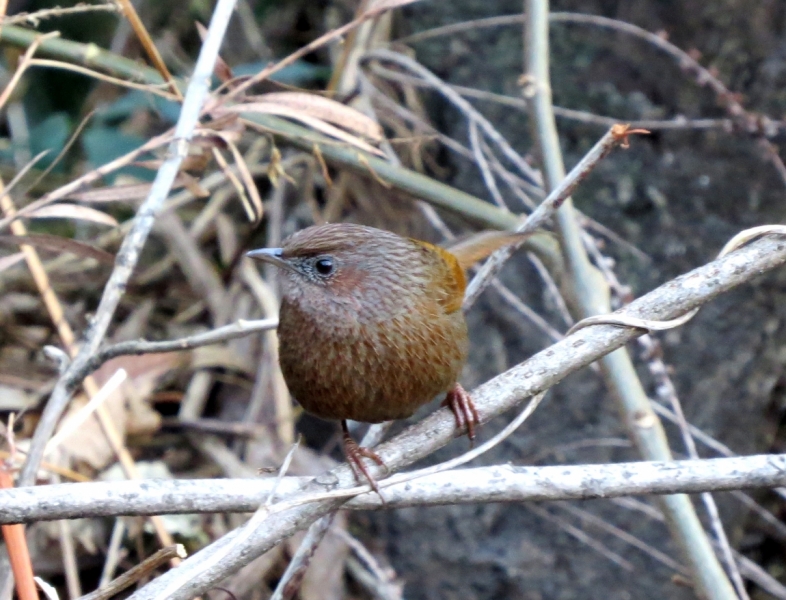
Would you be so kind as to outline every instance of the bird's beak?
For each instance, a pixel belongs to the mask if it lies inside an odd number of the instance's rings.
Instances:
[[[283,257],[283,252],[282,248],[264,248],[246,252],[247,257],[269,263],[283,269],[295,272],[294,267],[286,260]]]

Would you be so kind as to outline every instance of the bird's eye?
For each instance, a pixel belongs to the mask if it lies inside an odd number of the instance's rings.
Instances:
[[[317,273],[322,276],[327,276],[333,273],[335,267],[334,260],[330,257],[322,257],[315,260],[314,267]]]

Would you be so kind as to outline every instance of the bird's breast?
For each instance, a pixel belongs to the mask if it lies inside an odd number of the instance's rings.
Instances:
[[[318,313],[286,300],[282,303],[279,328],[281,368],[290,391],[305,410],[322,418],[377,422],[408,417],[419,407],[450,388],[456,381],[466,359],[468,347],[466,324],[461,310],[447,315],[437,305],[413,308],[406,307],[379,320],[369,320],[361,314],[344,311],[325,311]]]

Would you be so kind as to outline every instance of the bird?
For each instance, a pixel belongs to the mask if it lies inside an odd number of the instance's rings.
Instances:
[[[362,475],[378,494],[380,489],[362,459],[368,458],[385,468],[383,460],[372,450],[359,446],[350,435],[346,420],[374,423],[408,418],[423,405],[443,394],[443,404],[453,411],[457,426],[473,441],[480,418],[472,399],[458,381],[469,352],[468,330],[462,307],[466,283],[465,270],[500,247],[521,242],[528,234],[498,231],[479,232],[447,248],[375,228],[351,223],[331,223],[309,226],[287,237],[279,248],[263,248],[247,252],[247,256],[280,268],[281,301],[278,330],[280,367],[289,391],[305,411],[323,419],[341,421],[344,452],[358,482]]]

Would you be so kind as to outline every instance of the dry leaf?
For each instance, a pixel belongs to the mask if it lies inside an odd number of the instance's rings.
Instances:
[[[252,206],[251,202],[248,198],[244,187],[240,180],[230,168],[219,148],[214,148],[213,154],[224,174],[234,188],[250,222],[254,223],[258,221],[254,206]]]
[[[6,235],[0,235],[0,244],[7,245],[29,245],[38,248],[58,252],[69,252],[78,256],[92,258],[106,264],[113,264],[115,259],[113,255],[97,247],[68,238],[47,234],[30,234],[22,236]]]
[[[383,136],[382,129],[378,123],[358,110],[331,99],[319,95],[300,92],[274,92],[255,97],[262,103],[274,103],[306,113],[310,116],[333,124],[361,135],[376,143],[382,142]]]
[[[73,204],[59,203],[40,208],[25,215],[25,218],[63,218],[83,220],[104,224],[117,227],[118,223],[112,216],[92,208]]]
[[[140,200],[146,198],[152,188],[152,184],[143,183],[141,184],[130,184],[86,190],[86,191],[69,194],[66,198],[88,203],[118,202],[123,201]],[[184,181],[179,175],[173,184],[172,189],[182,188],[184,185]]]
[[[222,136],[229,147],[232,154],[240,177],[251,201],[255,209],[256,218],[254,222],[259,222],[263,215],[263,203],[255,182],[242,154],[229,137],[225,137],[222,133]]]
[[[182,185],[196,198],[206,198],[210,196],[210,191],[201,186],[198,179],[186,173],[182,173],[177,177],[182,180]]]
[[[149,406],[147,401],[161,377],[182,364],[185,356],[180,353],[157,353],[138,356],[124,356],[113,359],[104,364],[93,376],[101,387],[117,369],[122,368],[128,372],[128,380],[113,393],[103,404],[123,439],[129,430],[148,429],[153,419],[159,418],[158,413]],[[80,427],[79,434],[68,437],[59,446],[63,457],[70,462],[83,462],[100,471],[113,461],[115,457],[97,418],[94,414]],[[68,413],[70,415],[86,403],[83,397],[81,402],[72,400]],[[68,415],[61,421],[66,423]]]
[[[326,122],[316,118],[300,110],[278,104],[267,102],[256,102],[226,107],[225,110],[242,113],[247,112],[254,112],[275,115],[293,119],[299,121],[315,130],[345,142],[369,153],[379,156],[385,156],[382,152],[357,136],[348,133]]]
[[[257,367],[249,357],[241,355],[226,346],[211,345],[195,348],[191,354],[191,368],[195,370],[220,367],[228,370],[242,373],[253,376]]]

